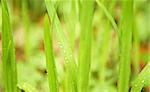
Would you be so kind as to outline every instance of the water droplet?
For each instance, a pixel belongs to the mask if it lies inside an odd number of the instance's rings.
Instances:
[[[137,87],[136,83],[134,86]]]

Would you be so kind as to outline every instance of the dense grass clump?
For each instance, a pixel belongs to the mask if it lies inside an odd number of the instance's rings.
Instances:
[[[0,60],[0,81],[0,92],[130,92],[128,91],[135,92],[149,92],[150,80],[150,36],[148,27],[149,21],[147,22],[150,9],[149,8],[149,1],[139,0],[0,0],[1,7],[0,16],[0,26],[2,30],[0,28],[0,57],[2,53],[2,60]],[[16,61],[18,66],[16,69]]]

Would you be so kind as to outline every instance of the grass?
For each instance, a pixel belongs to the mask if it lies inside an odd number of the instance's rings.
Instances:
[[[54,2],[49,0],[45,0],[45,2],[48,14],[52,24],[52,26],[56,32],[57,38],[58,36],[59,44],[61,49],[63,54],[64,54],[65,63],[66,71],[65,86],[65,92],[76,92],[77,88],[77,75],[76,77],[77,70],[75,60],[74,60],[72,51],[70,45],[68,43],[62,30],[60,22],[57,15],[56,11],[54,7]]]
[[[44,30],[44,36],[45,48],[46,58],[46,62],[48,73],[49,84],[50,88],[50,92],[58,92],[58,85],[56,72],[56,68],[54,58],[52,44],[52,31],[49,25],[49,20],[48,15],[45,15],[45,18],[44,22],[45,20],[44,25],[45,23]]]
[[[149,81],[150,73],[150,63],[145,65],[144,69],[140,73],[140,55],[139,51],[141,43],[140,34],[138,27],[138,23],[136,24],[137,19],[133,17],[134,12],[133,11],[133,0],[124,0],[120,1],[116,0],[79,0],[73,1],[65,0],[63,1],[45,0],[43,2],[46,6],[46,13],[44,19],[44,25],[41,25],[41,21],[42,17],[38,23],[39,29],[42,34],[42,28],[43,26],[44,40],[44,48],[42,48],[43,44],[43,40],[37,37],[33,35],[29,36],[32,32],[36,34],[35,29],[33,31],[29,28],[35,28],[34,22],[30,21],[30,17],[28,13],[30,13],[30,7],[32,7],[31,10],[37,10],[38,3],[34,0],[33,6],[30,6],[31,2],[30,3],[25,0],[23,0],[21,4],[22,6],[21,12],[24,31],[25,37],[24,51],[26,62],[31,59],[32,63],[30,66],[31,62],[26,64],[22,63],[17,71],[25,71],[27,68],[27,72],[21,73],[19,74],[18,78],[21,83],[17,84],[17,73],[15,55],[15,51],[13,37],[13,33],[11,30],[10,16],[8,10],[6,0],[1,0],[2,6],[2,52],[4,86],[6,92],[18,92],[16,91],[38,92],[35,87],[41,91],[42,87],[46,87],[44,92],[50,91],[51,92],[97,92],[101,91],[120,92],[129,92],[129,88],[131,87],[131,92],[140,92],[144,88],[150,85],[150,79]],[[33,61],[44,61],[43,56],[47,57],[46,58],[46,67],[42,66],[43,62],[42,63],[37,62],[33,63]],[[56,42],[53,36],[53,32],[54,33],[58,42],[59,48],[55,47]],[[36,51],[31,54],[31,48],[35,48]],[[31,73],[30,79],[26,78],[29,73]],[[134,67],[133,72],[131,72],[131,65]],[[59,61],[58,66],[56,68],[56,61]],[[63,56],[63,58],[60,56],[59,49]],[[118,10],[122,12],[120,17]],[[34,53],[36,54],[34,57],[30,58]],[[34,40],[32,42],[28,41],[32,39]],[[115,10],[115,14],[113,14],[113,10]],[[21,56],[17,54],[17,58]],[[22,75],[25,79],[21,79]],[[134,80],[133,83],[130,78]],[[32,43],[33,47],[30,47]],[[131,63],[132,59],[133,60],[132,65]],[[48,82],[46,81],[48,76]],[[42,53],[44,50],[45,54]],[[36,82],[32,84],[35,80]],[[56,50],[56,53],[53,52]],[[77,57],[74,56],[77,54]],[[68,40],[66,36],[68,36]],[[65,16],[66,11],[67,13]],[[77,34],[75,33],[80,32]],[[1,92],[1,86],[0,89]]]
[[[24,38],[25,40],[24,44],[24,48],[25,56],[27,57],[26,60],[30,58],[30,49],[29,40],[30,36],[29,38],[30,26],[30,21],[28,13],[28,7],[29,7],[26,0],[25,0],[21,2],[22,6],[22,17],[24,29],[25,34]]]
[[[1,29],[2,25],[2,17],[0,19],[0,32],[2,31],[2,27]],[[0,16],[2,16],[2,13],[3,12],[0,12]],[[1,4],[0,6],[0,10],[1,10]]]
[[[93,12],[94,7],[93,5],[93,1],[83,1],[81,4],[80,11],[81,9],[80,14],[80,30],[81,28],[80,37],[79,47],[78,62],[78,92],[88,92],[89,88],[88,87],[89,75],[91,60],[91,48],[92,44],[91,46],[92,36],[92,28]],[[88,12],[85,11],[88,10]]]
[[[2,2],[2,49],[3,55],[2,53],[3,69],[3,75],[5,88],[5,92],[17,92],[17,73],[16,66],[15,55],[15,51],[13,39],[13,34],[11,30],[10,17],[9,19],[10,15],[9,17],[8,7],[6,1],[7,0],[2,0],[1,4]]]
[[[129,83],[131,70],[130,67],[131,56],[130,58],[131,52],[132,37],[133,21],[133,1],[131,0],[125,0],[127,1],[122,1],[122,12],[121,27],[120,29],[121,33],[120,42],[119,40],[120,44],[119,42],[120,46],[120,59],[119,64],[120,62],[119,69],[119,79],[118,88],[118,92],[128,92],[129,90]]]
[[[119,38],[120,35],[119,30],[117,24],[116,24],[114,19],[113,18],[111,14],[112,13],[108,11],[110,10],[107,10],[105,6],[99,1],[101,0],[96,0],[96,1],[98,5],[102,10],[111,23],[118,35]],[[114,0],[114,2],[115,2],[115,1]],[[113,5],[112,6],[113,8]]]
[[[108,3],[105,1],[101,2],[97,0],[98,5],[103,11],[103,13],[100,13],[106,16],[108,18],[104,21],[107,23],[104,24],[105,28],[103,34],[102,33],[103,38],[102,39],[100,48],[99,53],[99,58],[100,64],[98,65],[102,67],[99,69],[99,73],[100,81],[99,79],[100,83],[100,87],[104,89],[101,90],[106,90],[105,85],[106,87],[106,81],[107,83],[106,78],[106,69],[107,69],[106,65],[109,58],[108,59],[109,55],[110,41],[111,34],[110,36],[111,31],[111,27],[110,23],[113,23],[114,26],[112,27],[115,27],[116,32],[120,32],[118,30],[118,28],[115,22],[114,21],[113,16],[111,15],[113,11],[112,11],[115,5],[115,1],[113,0],[109,6],[110,7],[105,8],[107,7],[103,4]]]
[[[27,83],[24,82],[19,84],[18,83],[18,87],[19,91],[17,92],[23,92],[21,91],[26,92],[38,92],[33,86]]]
[[[148,63],[140,73],[138,76],[134,81],[132,85],[131,92],[141,92],[142,88],[146,86],[150,85],[150,63]]]
[[[99,79],[100,83],[100,86],[104,86],[106,82],[106,66],[108,59],[109,53],[110,39],[110,31],[111,33],[110,28],[110,24],[108,20],[106,24],[105,31],[103,33],[103,38],[100,54],[99,59],[101,68],[99,69],[99,73],[100,81]]]
[[[78,16],[77,18],[77,13],[76,9],[77,11],[76,4],[77,6],[77,1],[70,1],[66,2],[63,2],[66,4],[63,6],[67,6],[68,10],[64,10],[67,11],[67,14],[64,15],[64,18],[66,23],[67,29],[68,34],[69,32],[70,38],[69,36],[70,39],[69,40],[70,46],[73,52],[74,52],[75,40],[76,26]]]
[[[134,71],[135,76],[137,76],[139,72],[139,68],[140,70],[139,66],[140,54],[139,49],[140,51],[139,47],[140,49],[140,45],[139,41],[140,43],[139,38],[139,31],[140,30],[136,29],[136,24],[134,20],[134,24],[133,35],[133,54],[134,52],[133,59],[133,65],[134,69],[135,73]]]

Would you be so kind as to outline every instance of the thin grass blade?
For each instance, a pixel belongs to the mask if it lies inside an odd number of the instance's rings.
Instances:
[[[134,20],[134,24],[133,35],[133,54],[134,52],[133,57],[133,67],[135,72],[134,73],[135,78],[138,74],[140,69],[139,64],[140,54],[139,50],[140,46],[139,36],[139,32],[136,26],[136,24]]]
[[[131,59],[130,57],[132,40],[132,36],[133,22],[133,0],[127,0],[125,1],[121,1],[122,5],[122,10],[121,29],[120,27],[121,35],[119,40],[120,44],[119,42],[120,46],[120,60],[119,64],[120,62],[119,69],[119,79],[118,88],[118,92],[127,92],[129,91],[129,87],[130,73],[131,69],[130,68],[130,63]]]
[[[98,0],[96,0],[96,1],[98,5],[103,11],[104,13],[111,23],[118,35],[118,37],[120,37],[120,33],[118,27],[113,18],[111,14],[110,12],[109,14],[109,12],[103,4]]]
[[[5,88],[5,92],[17,92],[17,72],[16,68],[15,55],[15,51],[13,39],[13,34],[11,30],[10,18],[9,16],[8,7],[6,1],[7,0],[2,0],[1,4],[2,2],[2,50],[3,54],[2,52],[3,69],[3,73]]]
[[[45,23],[44,30],[44,37],[45,47],[46,59],[46,63],[48,72],[48,76],[49,82],[50,92],[58,92],[58,85],[57,81],[56,68],[55,64],[53,51],[52,44],[52,30],[50,30],[49,23],[49,19],[47,13],[45,16],[44,25]]]
[[[45,0],[46,7],[48,12],[49,17],[51,21],[53,29],[56,31],[56,34],[58,38],[60,47],[64,55],[65,62],[66,72],[66,79],[65,79],[66,81],[65,92],[77,92],[77,80],[76,75],[77,71],[76,67],[77,68],[75,61],[73,57],[73,55],[70,45],[69,45],[67,40],[66,40],[65,36],[61,27],[61,24],[57,15],[56,11],[54,7],[54,1],[49,0]]]
[[[148,63],[141,72],[133,83],[133,85],[131,89],[131,92],[141,92],[142,89],[146,84],[150,86],[150,63]]]
[[[88,92],[89,88],[88,89],[89,85],[88,86],[89,78],[90,65],[91,61],[91,50],[92,42],[91,44],[92,38],[92,27],[93,11],[94,10],[93,1],[91,0],[87,1],[83,1],[80,7],[81,8],[80,15],[80,29],[81,27],[80,38],[79,48],[78,61],[79,59],[78,64],[78,92]],[[87,11],[88,9],[88,13]]]
[[[110,44],[110,40],[111,34],[110,36],[111,30],[110,26],[111,26],[109,19],[105,19],[107,20],[103,22],[106,22],[104,25],[105,28],[103,33],[102,36],[103,36],[100,46],[100,50],[98,50],[99,52],[99,57],[100,65],[98,65],[102,68],[99,69],[100,85],[102,88],[105,86],[106,80],[105,81],[106,73],[105,75],[106,71],[106,64],[108,59],[109,53]],[[108,2],[105,1],[104,3],[104,0],[102,4],[105,4],[105,5],[103,5],[108,11],[110,14],[112,13],[114,6],[116,2],[115,0],[111,0],[111,2],[110,6],[106,8],[106,5],[105,7],[106,3]],[[106,90],[105,87],[104,90]],[[101,15],[103,14],[102,12]]]
[[[30,24],[30,20],[28,14],[28,7],[27,0],[23,0],[21,1],[22,3],[22,16],[24,31],[25,35],[24,38],[25,36],[24,40],[25,40],[24,44],[24,48],[26,59],[26,60],[29,59],[30,55],[30,51],[29,38]]]

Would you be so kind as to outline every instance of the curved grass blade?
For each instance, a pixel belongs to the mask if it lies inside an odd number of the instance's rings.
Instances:
[[[99,56],[100,66],[101,68],[99,70],[100,84],[101,87],[105,86],[106,80],[105,79],[106,67],[106,63],[108,59],[109,54],[109,50],[110,40],[111,34],[110,36],[111,31],[110,27],[111,25],[109,19],[105,20],[107,21],[103,21],[107,23],[104,24],[105,28],[105,29],[102,35],[103,35],[102,42],[100,48],[101,49],[97,51],[99,51]],[[116,1],[117,0],[111,0],[111,3],[109,7],[107,8],[110,13],[113,13],[113,9],[115,5]],[[106,2],[103,1],[102,5],[103,4],[108,3],[105,1]],[[103,14],[102,12],[101,15]],[[105,88],[104,89],[105,91]]]
[[[53,51],[52,44],[52,31],[50,30],[49,23],[49,19],[47,13],[45,16],[44,25],[45,23],[44,30],[44,37],[45,47],[46,59],[46,63],[48,72],[48,76],[49,82],[50,92],[58,92],[58,87],[56,73],[56,68],[54,58],[53,52],[52,49]]]
[[[131,89],[131,92],[141,92],[142,88],[148,83],[149,86],[150,84],[150,63],[148,63],[141,72],[133,83],[133,85]]]
[[[83,1],[80,7],[81,8],[80,15],[80,25],[81,29],[80,36],[79,51],[78,58],[78,92],[88,92],[89,88],[88,90],[89,74],[90,69],[91,57],[91,50],[92,42],[91,44],[92,38],[92,27],[93,11],[94,10],[93,1],[91,0],[87,1]],[[88,9],[88,13],[87,11]]]
[[[96,0],[97,3],[100,8],[102,9],[106,16],[109,20],[117,33],[119,38],[120,38],[120,33],[118,27],[110,13],[108,11],[102,3],[98,0]]]
[[[77,71],[76,68],[77,67],[75,61],[73,57],[73,54],[71,49],[66,39],[62,29],[61,28],[61,24],[57,15],[56,11],[54,7],[53,1],[47,0],[45,0],[46,8],[47,8],[48,14],[51,20],[52,26],[55,29],[57,37],[58,37],[59,41],[59,44],[62,51],[63,49],[63,52],[65,59],[66,75],[66,83],[65,92],[77,92],[77,83],[76,79],[77,80],[76,75]]]
[[[9,14],[7,5],[6,0],[2,0],[1,4],[2,2],[2,50],[3,54],[2,52],[3,69],[3,73],[5,88],[5,92],[17,92],[17,72],[16,68],[15,55],[15,50],[14,46],[13,37],[11,29]]]
[[[133,0],[128,0],[120,2],[122,3],[122,17],[120,29],[121,33],[120,40],[119,38],[120,42],[120,60],[119,64],[120,62],[119,69],[119,79],[118,88],[118,92],[127,92],[129,91],[129,87],[130,73],[131,69],[130,68],[130,63],[131,59],[130,56],[132,44],[132,37],[133,21]]]

